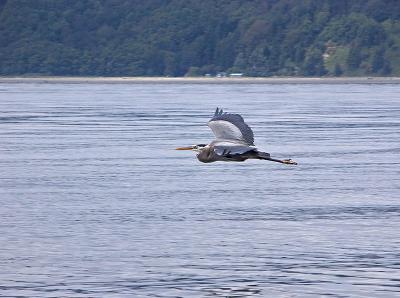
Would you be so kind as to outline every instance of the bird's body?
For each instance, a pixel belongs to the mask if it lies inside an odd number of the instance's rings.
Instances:
[[[272,159],[269,153],[259,151],[254,145],[254,137],[251,128],[246,124],[241,116],[237,114],[224,113],[222,109],[217,108],[213,118],[208,122],[208,126],[212,129],[216,139],[207,145],[203,144],[195,145],[188,147],[177,148],[177,150],[192,150],[198,152],[197,155],[198,160],[202,162],[207,163],[218,161],[230,161],[241,162],[250,159],[255,159],[268,160],[288,164],[298,164],[289,159],[284,160]]]
[[[239,144],[227,141],[223,141],[215,140],[200,150],[197,155],[198,160],[205,163],[217,161],[233,161],[240,162],[244,161],[248,159],[264,159],[269,157],[269,153],[259,152],[255,146],[249,146],[245,144]]]

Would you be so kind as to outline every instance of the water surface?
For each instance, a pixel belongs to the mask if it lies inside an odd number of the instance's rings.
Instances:
[[[0,84],[0,291],[1,297],[350,297],[395,297],[400,295],[400,171],[399,164],[400,142],[400,85],[211,85],[165,84],[161,85],[55,84]],[[256,145],[277,158],[292,158],[300,164],[296,167],[254,160],[243,163],[199,163],[193,153],[172,150],[176,147],[211,141],[213,136],[206,124],[217,106],[240,113],[254,130]]]

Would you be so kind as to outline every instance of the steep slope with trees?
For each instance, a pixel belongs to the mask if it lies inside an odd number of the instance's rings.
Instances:
[[[147,1],[131,0],[0,0],[0,75],[77,75],[110,76],[176,76],[214,74],[218,72],[240,72],[250,76],[333,76],[400,75],[400,2],[396,0],[307,0],[303,1],[291,0],[151,0]]]

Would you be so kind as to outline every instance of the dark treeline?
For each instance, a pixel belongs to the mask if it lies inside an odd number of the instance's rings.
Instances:
[[[176,76],[214,74],[218,72],[239,72],[249,76],[323,76],[400,75],[400,1],[393,0],[201,0],[12,0],[0,0],[0,75],[83,75],[106,76]]]

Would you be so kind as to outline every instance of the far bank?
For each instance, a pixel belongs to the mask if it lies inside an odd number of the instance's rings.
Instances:
[[[319,78],[301,77],[252,77],[230,78],[189,77],[0,77],[0,83],[36,83],[41,84],[45,83],[52,84],[78,84],[82,83],[97,84],[400,84],[400,77],[337,77],[333,78],[323,77]]]

